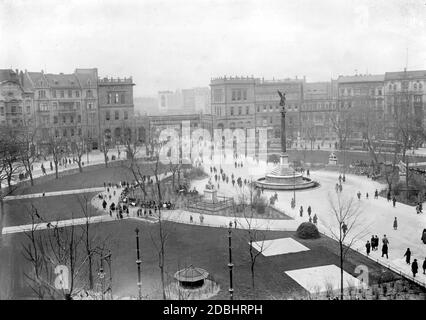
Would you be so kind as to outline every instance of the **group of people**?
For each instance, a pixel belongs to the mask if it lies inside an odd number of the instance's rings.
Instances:
[[[315,224],[316,226],[318,222],[318,218],[316,214],[312,215],[312,210],[311,206],[308,206],[307,210],[308,216],[308,220],[309,222]],[[301,217],[303,217],[303,214],[304,210],[302,205],[301,204],[299,211],[300,218]],[[294,199],[291,200],[294,201]]]
[[[418,268],[419,268],[418,264],[417,259],[414,259],[412,263],[411,263],[411,259],[412,253],[409,247],[407,249],[404,255],[406,262],[409,266],[411,264],[411,270],[413,274],[413,277],[415,277],[418,272]],[[424,274],[426,274],[426,258],[425,258],[422,265],[423,273]]]
[[[365,246],[367,255],[369,255],[371,251],[377,251],[379,247],[379,239],[377,235],[372,235],[371,240],[367,242]],[[388,259],[389,247],[389,241],[385,234],[382,239],[382,257],[386,256],[387,260]]]

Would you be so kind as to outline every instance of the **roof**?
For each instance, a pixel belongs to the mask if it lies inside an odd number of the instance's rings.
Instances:
[[[208,272],[205,270],[201,268],[195,267],[191,264],[190,266],[184,269],[177,271],[174,276],[175,279],[181,282],[194,282],[206,279],[208,276]]]
[[[97,75],[97,71],[96,67],[91,69],[76,69],[74,74],[77,79],[79,82],[80,86],[84,88],[87,87],[95,87],[97,84],[98,79]]]
[[[377,74],[375,75],[363,75],[343,76],[339,76],[338,80],[336,80],[340,83],[349,83],[368,82],[382,82],[386,79],[384,74]]]
[[[392,80],[411,79],[426,79],[426,70],[416,70],[412,71],[406,71],[390,72],[386,72],[385,75],[385,80]]]
[[[73,74],[45,74],[46,79],[47,79],[50,86],[50,87],[55,88],[80,88],[80,86],[77,77]]]
[[[17,73],[11,69],[0,69],[0,82],[9,81],[15,82],[19,82],[19,77]]]

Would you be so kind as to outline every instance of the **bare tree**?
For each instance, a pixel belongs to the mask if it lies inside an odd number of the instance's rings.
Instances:
[[[72,153],[74,156],[74,161],[78,164],[79,170],[79,172],[83,172],[82,159],[83,156],[87,150],[87,140],[82,136],[78,136],[75,141],[74,140],[71,144],[71,149]]]
[[[237,210],[241,212],[244,220],[244,225],[240,225],[244,231],[243,236],[243,241],[248,243],[248,253],[250,261],[251,281],[252,289],[255,290],[255,267],[258,258],[266,248],[265,247],[265,233],[263,230],[259,230],[255,222],[257,211],[260,205],[264,205],[266,201],[258,192],[254,184],[251,183],[239,193],[238,206],[234,206],[234,210],[235,218],[237,217],[236,212]],[[256,249],[254,246],[256,243]],[[233,222],[236,223],[236,220]]]
[[[18,132],[16,129],[9,127],[4,127],[0,132],[0,158],[1,162],[2,170],[7,181],[8,187],[10,190],[12,187],[12,181],[15,176],[21,168],[21,164],[19,160],[20,150],[20,145],[17,139]]]
[[[37,129],[33,130],[31,128],[27,128],[27,129],[20,133],[22,134],[17,135],[17,140],[19,148],[19,159],[30,179],[30,182],[32,186],[34,185],[33,174],[33,165],[36,161],[38,156],[36,152],[35,143],[36,133]]]
[[[328,225],[326,225],[331,235],[331,237],[337,241],[339,245],[340,285],[340,292],[341,300],[344,300],[344,292],[343,288],[344,282],[343,276],[344,272],[343,266],[348,252],[356,241],[366,234],[365,228],[360,228],[361,224],[359,224],[360,212],[358,203],[354,203],[354,197],[346,199],[338,192],[334,197],[330,196],[329,198],[330,208],[332,212],[332,222]]]
[[[59,134],[58,136],[54,135],[50,135],[49,139],[48,140],[48,152],[52,155],[53,161],[55,168],[55,178],[58,179],[59,177],[58,169],[61,158],[64,152],[64,143],[63,139]]]
[[[111,140],[104,136],[104,137],[100,139],[100,147],[102,152],[104,156],[104,159],[105,167],[108,167],[109,158],[108,155],[109,150],[112,148],[112,144]]]

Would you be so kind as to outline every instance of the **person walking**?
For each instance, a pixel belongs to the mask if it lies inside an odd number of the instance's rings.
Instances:
[[[388,258],[388,248],[389,242],[385,234],[382,240],[383,245],[382,246],[382,257],[384,257],[386,255],[387,260]]]
[[[425,245],[426,243],[426,229],[423,229],[421,240],[422,240]]]
[[[307,213],[308,211],[309,218],[311,216],[311,212],[312,212],[311,206],[308,206]]]
[[[406,263],[409,264],[411,263],[411,252],[409,248],[408,247],[404,255],[404,256],[406,259]]]
[[[413,277],[415,277],[418,271],[418,266],[417,259],[414,259],[413,263],[411,264],[411,268],[413,275]]]
[[[378,199],[378,190],[376,189],[374,194],[374,198],[377,199]]]
[[[371,250],[374,251],[375,251],[375,239],[374,235],[372,235],[370,240],[371,246]]]
[[[395,194],[392,199],[393,207],[395,208],[397,200],[396,199]]]
[[[300,211],[299,209],[300,215],[300,217],[303,217],[303,206],[300,206]]]
[[[423,270],[423,274],[426,274],[426,257],[423,262],[422,268]]]
[[[318,219],[316,214],[314,214],[313,218],[313,222],[316,226],[317,225],[317,221]]]
[[[379,245],[379,239],[377,235],[375,237],[375,249],[377,252]]]
[[[394,218],[393,226],[394,230],[397,230],[398,226],[397,217]]]
[[[365,244],[367,256],[369,256],[370,252],[371,246],[370,242],[367,240],[366,246]]]

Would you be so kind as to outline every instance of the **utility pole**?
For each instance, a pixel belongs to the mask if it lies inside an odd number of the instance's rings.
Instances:
[[[232,253],[232,232],[230,227],[228,230],[228,235],[229,253],[229,261],[228,265],[229,271],[230,281],[229,292],[230,296],[230,300],[233,300],[234,291],[233,288],[233,272]]]
[[[138,288],[138,299],[141,300],[142,300],[141,280],[141,263],[139,245],[139,229],[137,228],[135,229],[136,235],[136,240],[137,254],[137,258],[136,262],[138,270],[138,280],[137,284]]]

